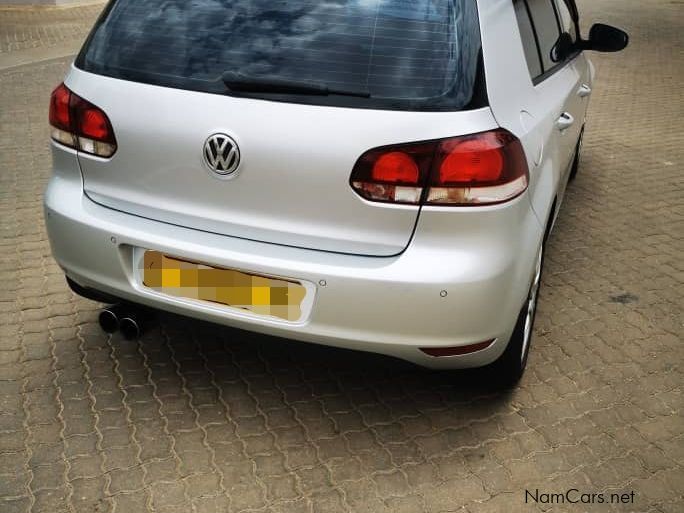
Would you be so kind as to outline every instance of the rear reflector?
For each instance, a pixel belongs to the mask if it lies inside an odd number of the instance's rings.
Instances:
[[[526,190],[528,183],[528,166],[522,146],[519,140],[506,130],[498,129],[492,131],[422,143],[403,144],[370,150],[360,157],[355,166],[350,179],[352,188],[366,200],[403,204],[426,205],[461,206],[495,204],[513,199]]]
[[[99,108],[70,91],[64,84],[60,84],[52,93],[50,104],[49,120],[52,127],[52,139],[64,145],[91,154],[106,158],[110,157],[115,153],[117,146],[112,126],[106,114]]]
[[[454,347],[419,348],[421,351],[430,356],[435,357],[444,357],[464,355],[469,354],[483,350],[491,346],[494,342],[494,340],[488,341],[470,345]]]

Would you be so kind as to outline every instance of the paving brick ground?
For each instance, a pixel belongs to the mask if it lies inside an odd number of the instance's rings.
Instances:
[[[102,9],[102,3],[96,3],[75,8],[53,7],[40,7],[31,9],[24,7],[13,8],[9,7],[0,7],[0,57],[7,53],[35,48],[62,45],[83,40],[88,33],[96,17]]]
[[[69,63],[67,58],[0,71],[0,446],[0,512],[302,512],[465,512],[565,511],[674,513],[684,511],[684,422],[682,418],[682,313],[684,270],[684,202],[682,114],[682,1],[605,0],[597,4],[584,0],[585,17],[611,21],[631,31],[632,45],[623,55],[597,55],[598,80],[591,109],[580,176],[572,186],[549,246],[542,299],[530,367],[519,389],[509,394],[492,393],[473,373],[432,373],[387,359],[272,339],[169,316],[137,344],[103,334],[96,325],[98,305],[71,295],[51,257],[42,221],[41,196],[49,171],[46,118],[47,97]],[[82,37],[94,14],[65,10],[40,10],[40,29],[29,28],[36,14],[0,11],[0,52],[52,44],[43,34],[70,18],[69,32]],[[526,505],[524,490],[559,493],[572,488],[585,492],[634,492],[634,505]],[[28,35],[22,42],[6,39],[12,33]]]

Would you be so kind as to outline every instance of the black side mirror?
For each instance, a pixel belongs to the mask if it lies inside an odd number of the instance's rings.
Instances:
[[[588,40],[583,41],[583,48],[589,50],[604,52],[617,52],[626,48],[629,42],[629,37],[627,33],[620,29],[608,25],[597,23],[591,27]]]

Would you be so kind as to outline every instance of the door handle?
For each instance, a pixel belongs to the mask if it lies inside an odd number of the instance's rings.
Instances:
[[[557,127],[562,132],[569,128],[573,125],[575,120],[573,116],[567,112],[564,112],[559,118],[556,123]]]
[[[579,88],[577,93],[580,98],[589,97],[587,96],[591,95],[592,91],[591,87],[586,84],[582,84]]]

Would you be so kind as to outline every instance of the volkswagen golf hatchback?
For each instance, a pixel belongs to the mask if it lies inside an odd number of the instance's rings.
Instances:
[[[526,366],[538,294],[545,242],[577,162],[594,72],[585,50],[618,51],[627,45],[626,33],[605,25],[594,25],[586,39],[581,37],[575,0],[222,0],[112,0],[105,8],[64,81],[53,92],[50,105],[54,170],[45,194],[46,222],[53,253],[75,291],[91,299],[150,307],[270,335],[385,354],[434,368],[494,367],[501,378],[515,384]]]

